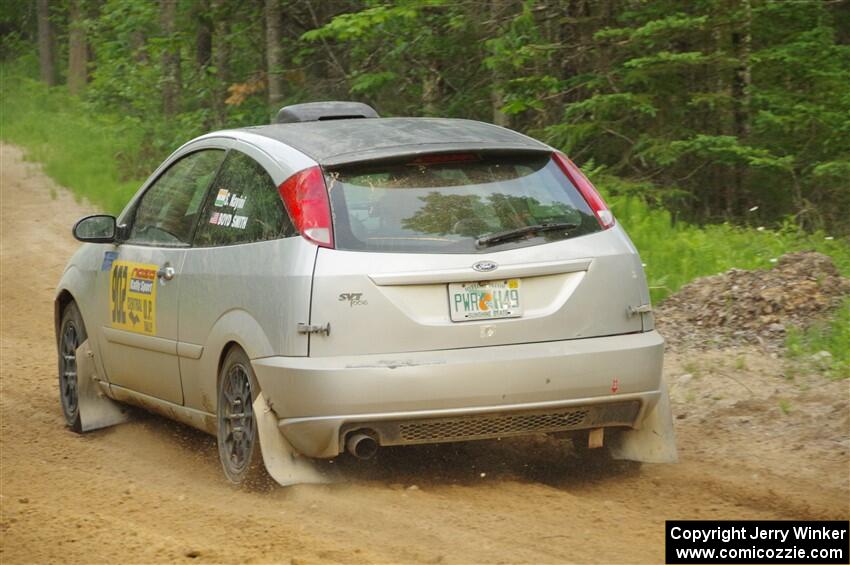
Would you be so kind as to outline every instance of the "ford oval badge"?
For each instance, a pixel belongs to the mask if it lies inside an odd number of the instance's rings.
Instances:
[[[492,261],[480,261],[472,265],[473,269],[480,272],[488,272],[496,270],[498,268],[498,264]]]

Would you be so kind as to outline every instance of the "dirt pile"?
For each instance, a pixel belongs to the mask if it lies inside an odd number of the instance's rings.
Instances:
[[[782,256],[773,269],[762,271],[734,269],[722,274],[696,279],[665,300],[656,311],[658,329],[673,347],[720,347],[752,342],[773,348],[782,345],[787,325],[805,327],[837,307],[844,296],[850,295],[850,279],[841,276],[830,257],[816,252],[799,252]]]

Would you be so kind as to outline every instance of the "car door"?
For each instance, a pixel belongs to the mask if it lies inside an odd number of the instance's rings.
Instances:
[[[99,283],[99,292],[107,317],[101,332],[101,346],[104,368],[111,384],[176,404],[183,404],[183,397],[177,352],[180,275],[206,193],[225,156],[224,147],[207,147],[182,155],[167,167],[145,190],[126,217],[128,236],[105,262]]]
[[[186,406],[214,413],[216,398],[214,367],[225,341],[240,340],[249,354],[307,356],[308,336],[297,332],[297,322],[309,319],[310,292],[316,248],[300,237],[286,212],[278,188],[284,174],[272,158],[252,146],[235,139],[217,176],[203,209],[192,247],[188,249],[181,274],[179,340],[181,349],[180,366]]]

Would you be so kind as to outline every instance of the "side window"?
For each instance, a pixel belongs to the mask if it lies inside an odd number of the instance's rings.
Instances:
[[[225,156],[226,152],[220,149],[207,149],[189,154],[173,164],[148,188],[137,205],[128,242],[172,246],[188,245],[206,192]]]
[[[263,167],[247,155],[232,149],[226,159],[211,191],[201,216],[201,223],[194,241],[194,246],[222,246],[260,241],[297,235],[286,213],[276,185]]]

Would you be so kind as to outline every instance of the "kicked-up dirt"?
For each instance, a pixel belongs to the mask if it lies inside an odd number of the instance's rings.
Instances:
[[[4,563],[200,562],[365,563],[663,563],[665,519],[850,519],[850,381],[829,381],[816,374],[784,378],[782,359],[756,348],[670,354],[666,366],[676,420],[681,462],[673,465],[643,465],[577,456],[569,442],[547,438],[388,449],[366,463],[342,457],[325,464],[337,467],[343,480],[331,485],[302,485],[259,492],[230,487],[220,471],[214,439],[191,429],[138,411],[130,423],[80,436],[66,430],[59,405],[52,317],[53,288],[76,245],[69,232],[74,220],[92,210],[55,185],[14,146],[2,145],[0,208],[0,340],[0,560]]]

